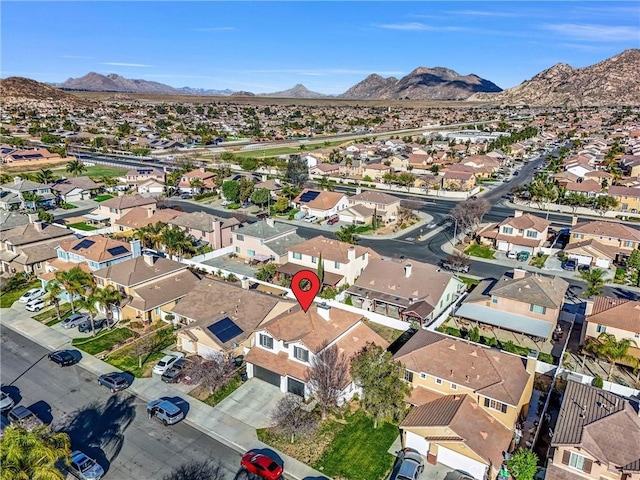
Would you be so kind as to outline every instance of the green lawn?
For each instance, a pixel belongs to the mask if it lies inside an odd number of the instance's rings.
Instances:
[[[135,333],[127,328],[117,328],[90,339],[82,338],[76,338],[72,340],[72,345],[77,347],[92,355],[95,355],[119,343],[123,342],[127,339],[136,336]]]
[[[533,257],[529,264],[535,267],[542,268],[544,264],[549,256],[550,255],[543,255],[541,256],[537,256]]]
[[[126,175],[127,169],[122,169],[98,165],[96,166],[92,166],[86,167],[82,174],[82,176],[100,177],[104,176],[111,177],[117,177]],[[63,168],[55,169],[54,173],[67,176],[66,170],[66,166],[63,166]]]
[[[321,457],[312,467],[331,477],[338,477],[353,480],[383,480],[393,467],[394,457],[387,452],[398,435],[398,426],[386,423],[381,424],[374,430],[372,421],[361,412],[356,412],[355,414],[346,418],[347,423],[336,435]]]
[[[483,245],[477,244],[473,244],[467,248],[464,253],[470,256],[472,256],[490,259],[494,259],[494,250],[489,247]]]
[[[175,336],[172,328],[166,328],[155,333],[157,340],[153,350],[143,357],[142,365],[140,368],[138,358],[135,353],[133,345],[124,348],[107,357],[105,361],[122,370],[130,373],[139,378],[151,375],[148,371],[158,360],[164,356],[163,350],[172,345],[175,341]]]
[[[480,280],[464,276],[459,276],[457,277],[467,285],[467,289],[470,290],[480,283]]]
[[[65,203],[61,205],[60,208],[67,210],[79,208],[77,206],[69,203]]]
[[[86,224],[85,222],[80,222],[78,223],[68,224],[67,226],[71,228],[75,228],[79,230],[87,231],[91,231],[99,229],[98,228],[94,226]]]
[[[234,158],[242,159],[249,157],[255,158],[259,160],[263,158],[275,157],[281,155],[300,153],[306,154],[311,153],[315,150],[344,144],[347,141],[341,140],[343,141],[329,142],[329,146],[322,143],[316,143],[309,145],[307,144],[305,150],[300,150],[299,146],[293,147],[287,147],[271,148],[259,149],[234,153]],[[292,143],[297,139],[291,139]]]
[[[41,283],[38,279],[31,282],[16,290],[8,291],[3,291],[0,297],[0,308],[10,308],[14,302],[18,300],[25,292],[33,288],[41,287]]]
[[[114,198],[113,196],[108,194],[103,194],[105,195],[99,195],[93,198],[93,200],[97,202],[101,202]]]
[[[227,383],[205,399],[204,398],[203,402],[213,407],[219,403],[233,392],[242,385],[242,380],[240,375],[236,375]]]

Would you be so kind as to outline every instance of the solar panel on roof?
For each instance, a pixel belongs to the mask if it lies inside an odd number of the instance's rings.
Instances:
[[[312,201],[319,196],[320,192],[316,191],[307,191],[300,197],[300,201],[305,203],[308,202]]]
[[[123,246],[118,246],[107,249],[107,251],[110,255],[115,256],[127,253],[130,252]]]
[[[206,328],[214,335],[223,343],[224,343],[241,334],[243,331],[238,325],[234,323],[232,319],[226,317]]]
[[[92,240],[86,239],[84,240],[83,240],[72,248],[72,250],[77,250],[89,248],[96,243]]]

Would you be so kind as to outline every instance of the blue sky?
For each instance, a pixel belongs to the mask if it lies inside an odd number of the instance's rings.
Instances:
[[[372,73],[400,78],[419,66],[443,66],[464,74],[474,73],[504,88],[515,86],[559,61],[577,67],[589,66],[629,48],[640,48],[640,2],[535,1],[471,2],[420,1],[338,2],[178,2],[164,1],[128,2],[2,1],[0,77],[23,76],[46,82],[59,82],[94,71],[156,81],[178,87],[184,86],[251,91],[256,93],[273,92],[301,83],[313,91],[337,95]]]

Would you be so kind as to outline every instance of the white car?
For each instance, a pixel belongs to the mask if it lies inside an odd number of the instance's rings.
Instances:
[[[72,328],[78,326],[84,322],[89,319],[89,316],[85,314],[73,314],[61,322],[61,326],[66,329]]]
[[[221,206],[227,206],[232,204],[233,202],[229,200],[225,200],[221,202]]]
[[[45,299],[43,297],[39,297],[32,300],[26,305],[25,309],[30,312],[36,312],[42,310],[46,305]]]
[[[315,216],[308,216],[304,218],[304,221],[309,223],[313,223],[317,221],[319,219]]]
[[[515,251],[510,251],[505,255],[510,259],[516,259],[517,257],[517,252]]]
[[[9,395],[4,392],[0,392],[0,411],[4,412],[11,409],[15,404],[15,402]]]
[[[172,354],[164,356],[153,368],[153,373],[160,375],[164,374],[168,369],[172,367],[177,360],[184,357],[184,354],[180,352],[177,352]]]
[[[33,300],[41,297],[45,295],[46,291],[42,288],[33,288],[24,293],[19,299],[18,301],[21,303],[28,303]]]

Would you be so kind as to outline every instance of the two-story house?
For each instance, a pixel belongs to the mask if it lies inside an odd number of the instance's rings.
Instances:
[[[478,236],[481,242],[490,244],[499,251],[506,252],[510,251],[523,252],[527,252],[533,255],[537,254],[548,238],[548,229],[551,222],[540,217],[528,213],[524,214],[521,210],[516,210],[513,217],[509,217],[501,222],[490,224],[479,232]]]
[[[557,324],[569,283],[557,276],[550,277],[515,269],[512,278],[504,276],[500,280],[488,279],[482,281],[477,286],[462,303],[454,313],[456,317],[544,339],[550,339]]]
[[[165,183],[165,172],[159,169],[154,168],[150,167],[139,167],[127,171],[125,178],[126,183],[130,186],[134,187],[141,183],[149,180],[153,180],[160,183]]]
[[[220,218],[205,212],[199,211],[176,216],[166,222],[170,225],[176,226],[182,229],[188,236],[192,236],[197,241],[207,242],[214,250],[231,245],[232,239],[232,232],[241,226],[241,222],[234,217],[226,218]]]
[[[38,206],[55,206],[56,202],[56,196],[52,191],[51,186],[23,179],[19,176],[15,176],[12,182],[0,185],[0,208],[7,210],[20,209],[31,209],[35,210]]]
[[[291,246],[288,252],[288,261],[277,269],[278,276],[293,277],[298,271],[305,270],[317,271],[320,258],[322,259],[324,270],[323,284],[332,287],[337,287],[346,284],[353,285],[355,281],[362,273],[372,258],[379,258],[379,254],[368,248],[350,244],[321,236],[317,236],[301,243]]]
[[[354,305],[366,310],[373,311],[409,322],[417,322],[421,325],[429,323],[436,318],[465,291],[465,283],[448,273],[442,271],[436,266],[415,261],[406,262],[378,259],[371,259],[361,275],[347,291]]]
[[[206,171],[204,167],[183,173],[178,183],[178,188],[181,192],[186,193],[198,194],[199,193],[212,191],[216,188],[215,180],[218,175],[214,172]]]
[[[305,241],[305,239],[296,234],[297,227],[288,223],[276,222],[270,217],[261,221],[246,225],[232,231],[232,243],[234,247],[234,252],[238,257],[250,260],[266,261],[270,260],[279,265],[287,262],[289,248]]]
[[[568,380],[551,442],[550,460],[547,466],[546,480],[640,480],[640,418],[637,409],[627,399],[596,387]]]
[[[585,314],[585,319],[582,329],[581,344],[597,339],[600,334],[605,332],[614,336],[618,342],[626,338],[636,343],[630,346],[628,353],[640,360],[640,301],[627,299],[602,296],[598,296],[591,300],[587,300]]]
[[[313,392],[308,382],[309,373],[315,357],[325,349],[335,345],[349,359],[369,342],[386,348],[389,343],[363,323],[360,315],[352,313],[323,304],[314,304],[306,313],[297,305],[258,326],[251,340],[251,348],[245,357],[247,364],[247,374],[249,378],[255,377],[278,387],[284,392],[292,393],[305,398],[312,396]],[[351,378],[347,377],[343,386],[340,401],[348,400],[358,391]]]
[[[169,208],[161,209],[138,207],[134,207],[113,224],[117,232],[128,232],[145,227],[149,225],[155,225],[157,222],[166,223],[175,218],[186,214],[187,213]]]
[[[309,189],[305,188],[292,202],[293,206],[303,212],[308,216],[314,216],[320,219],[325,219],[347,208],[347,198],[345,194],[340,192],[334,192]]]
[[[193,290],[200,280],[198,276],[190,271],[187,265],[165,258],[147,255],[141,255],[98,270],[92,273],[99,287],[112,286],[122,294],[123,300],[119,305],[112,307],[111,315],[115,320],[128,319],[136,319],[150,323],[161,319],[186,295]]]
[[[113,225],[122,217],[128,213],[134,208],[141,207],[154,211],[156,210],[157,199],[150,197],[145,197],[136,194],[134,195],[122,195],[112,198],[100,203],[99,206],[86,216],[92,220],[99,221],[108,225]]]
[[[64,178],[54,182],[51,186],[52,191],[58,196],[62,203],[71,203],[74,201],[90,199],[99,189],[101,187],[87,176],[83,176],[81,177],[76,177]]]
[[[640,188],[635,187],[621,186],[610,186],[608,190],[608,195],[612,197],[618,201],[618,205],[617,210],[623,212],[636,213],[640,213]]]
[[[430,463],[439,463],[470,473],[475,479],[496,478],[504,458],[502,453],[509,451],[512,440],[517,436],[516,422],[527,415],[534,381],[536,361],[534,357],[524,358],[458,339],[421,329],[393,356],[405,367],[405,381],[414,388],[408,400],[414,407],[400,424],[402,446],[414,448],[424,455]]]
[[[400,208],[400,199],[392,195],[386,193],[373,190],[365,190],[347,198],[349,208],[360,205],[374,212],[385,224],[393,221],[398,218],[398,212]],[[342,217],[344,212],[339,215]]]
[[[380,163],[370,162],[371,163],[361,162],[360,165],[360,170],[359,172],[362,178],[366,178],[367,177],[373,180],[378,182],[382,180],[383,176],[387,173],[391,173],[393,170],[391,166],[387,166]]]
[[[444,190],[459,191],[470,191],[476,186],[476,176],[472,169],[469,171],[453,170],[451,169],[446,171],[442,177],[439,177],[441,182],[441,186]]]
[[[294,303],[227,283],[205,278],[192,287],[185,297],[170,310],[182,326],[177,335],[177,347],[181,352],[197,354],[205,358],[217,354],[245,355],[250,347],[250,339],[258,325],[293,307]]]
[[[603,268],[609,268],[612,264],[623,263],[634,250],[640,248],[640,230],[621,223],[597,220],[579,223],[572,225],[569,244],[565,248],[565,253],[580,264],[594,265]]]

